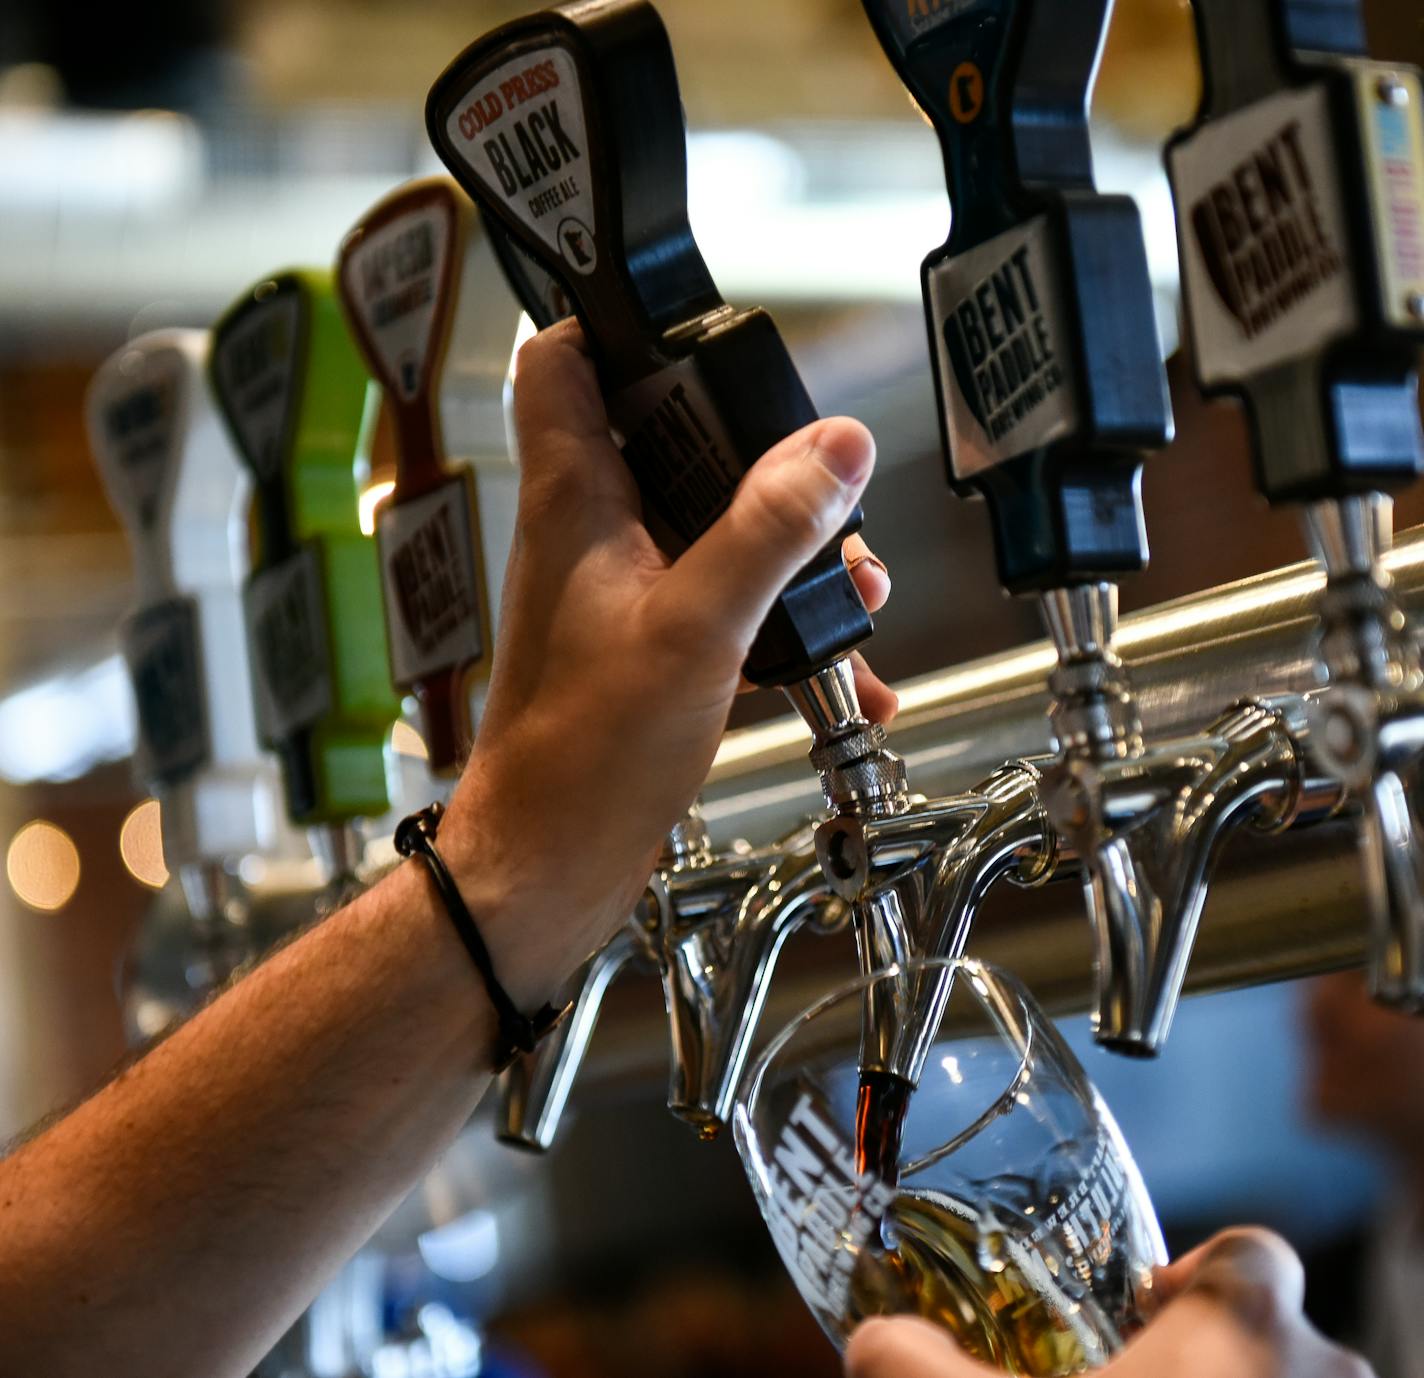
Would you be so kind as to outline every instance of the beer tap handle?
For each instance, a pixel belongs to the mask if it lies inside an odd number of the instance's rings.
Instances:
[[[395,426],[396,487],[377,512],[376,527],[393,683],[417,699],[432,774],[454,775],[472,745],[471,690],[488,672],[493,639],[475,477],[468,464],[449,462],[440,399],[446,359],[461,317],[486,321],[512,344],[516,320],[502,284],[478,279],[481,229],[470,203],[447,178],[430,178],[405,185],[369,211],[344,240],[336,265],[337,289],[351,332],[372,376],[382,387]],[[486,299],[466,303],[465,293]]]
[[[863,0],[867,15],[891,63],[934,127],[941,143],[953,215],[949,239],[922,264],[922,282],[949,479],[956,492],[982,495],[989,503],[1001,583],[1015,593],[1114,579],[1146,563],[1146,539],[1139,489],[1142,451],[1167,441],[1171,425],[1140,219],[1132,199],[1095,191],[1086,110],[1110,9],[1110,0],[1064,5],[1008,0],[925,10],[896,0]]]
[[[719,295],[687,224],[685,139],[675,68],[663,24],[647,0],[585,1],[538,12],[499,28],[465,50],[436,82],[427,105],[427,127],[439,156],[501,234],[496,241],[517,293],[536,322],[546,323],[571,307],[592,345],[611,420],[644,498],[646,519],[658,542],[674,557],[720,517],[747,468],[770,446],[817,415],[779,334],[764,310],[733,310]],[[748,677],[761,685],[795,685],[838,660],[869,635],[872,626],[841,560],[838,537],[791,582],[764,624],[745,666]]]
[[[400,707],[389,681],[375,544],[360,532],[356,470],[369,436],[370,402],[375,396],[345,328],[328,272],[292,269],[261,281],[229,309],[215,326],[210,368],[214,390],[239,454],[253,476],[256,553],[244,600],[261,739],[281,757],[288,814],[296,824],[329,830],[319,843],[334,863],[351,864],[350,832],[359,818],[383,815],[389,808],[384,744]]]
[[[1424,1008],[1424,830],[1411,797],[1424,747],[1424,665],[1382,561],[1393,535],[1391,493],[1424,473],[1416,373],[1424,328],[1424,92],[1416,68],[1367,60],[1359,0],[1317,6],[1282,0],[1242,8],[1220,0],[1197,0],[1195,15],[1205,81],[1196,122],[1169,143],[1167,161],[1177,207],[1183,293],[1197,379],[1204,393],[1239,397],[1249,420],[1258,488],[1271,501],[1301,503],[1309,542],[1327,575],[1320,607],[1319,665],[1325,684],[1309,721],[1312,755],[1357,801],[1369,913],[1371,982],[1379,999],[1405,1008]]]
[[[480,217],[499,265],[509,287],[536,329],[543,330],[575,313],[573,305],[560,279],[521,246],[523,242],[507,233],[501,221],[488,214],[481,213]]]
[[[1318,6],[1279,0],[1244,7],[1225,0],[1197,0],[1194,10],[1203,65],[1203,97],[1196,121],[1168,145],[1167,164],[1176,202],[1184,300],[1197,379],[1205,393],[1234,395],[1244,400],[1253,436],[1258,486],[1271,502],[1336,500],[1411,483],[1424,468],[1417,393],[1417,359],[1424,328],[1424,111],[1418,70],[1366,60],[1358,0]]]
[[[200,330],[161,330],[131,340],[100,367],[88,389],[86,412],[91,446],[110,499],[126,530],[134,558],[136,597],[119,634],[136,701],[138,733],[134,772],[142,787],[160,800],[165,859],[181,882],[196,920],[218,920],[239,897],[228,868],[243,857],[279,847],[276,771],[256,739],[239,589],[249,566],[245,523],[251,487],[213,405],[206,376],[209,337]]]

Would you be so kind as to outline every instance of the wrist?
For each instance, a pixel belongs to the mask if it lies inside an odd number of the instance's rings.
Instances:
[[[500,817],[482,790],[478,795],[464,781],[441,822],[435,844],[486,948],[496,978],[518,1010],[529,1017],[546,1003],[555,1003],[561,984],[585,954],[570,956],[562,937],[568,927],[558,889],[549,884],[551,870],[540,866],[529,845],[521,846],[501,837]],[[472,982],[481,988],[482,978],[438,895],[433,877],[427,875],[430,893]]]
[[[440,829],[439,848],[487,946],[502,985],[527,1014],[546,1002],[555,1003],[568,978],[626,922],[645,890],[657,860],[661,834],[644,847],[631,844],[620,816],[604,817],[579,804],[577,791],[530,771],[531,747],[524,742],[517,749],[502,745],[477,752],[453,796]]]

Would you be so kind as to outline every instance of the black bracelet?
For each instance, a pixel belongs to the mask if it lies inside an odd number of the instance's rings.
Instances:
[[[546,1003],[532,1018],[524,1015],[515,1005],[496,977],[489,952],[451,875],[433,843],[444,811],[438,801],[402,820],[394,833],[394,849],[405,858],[417,856],[425,862],[451,921],[480,974],[498,1018],[499,1031],[494,1050],[494,1070],[501,1073],[521,1053],[532,1052],[537,1042],[557,1025],[571,1007],[558,1010]]]

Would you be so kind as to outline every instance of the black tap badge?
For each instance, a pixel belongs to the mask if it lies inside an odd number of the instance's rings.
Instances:
[[[652,533],[667,553],[678,554],[708,529],[725,510],[748,466],[738,457],[691,361],[682,361],[648,377],[609,399],[609,414],[626,461],[643,496]]]
[[[257,573],[248,581],[243,597],[248,643],[252,651],[254,692],[259,733],[264,745],[279,746],[313,725],[331,710],[333,699],[323,593],[322,572],[315,552],[309,547],[270,569]]]
[[[455,237],[455,208],[446,198],[428,200],[389,221],[363,233],[358,242],[342,256],[341,289],[348,307],[361,323],[364,340],[380,382],[402,401],[411,402],[430,384],[429,371],[440,342],[436,325],[441,303],[438,298]]]
[[[298,288],[280,288],[244,310],[216,335],[213,346],[214,383],[241,453],[261,481],[270,482],[278,476],[285,455],[296,392],[297,347],[302,305]]]
[[[184,362],[176,350],[134,351],[122,359],[116,372],[107,374],[101,390],[96,396],[91,417],[110,490],[140,531],[150,532],[158,522],[179,456],[175,453],[179,423],[179,402],[184,384]]]
[[[1179,245],[1197,372],[1203,384],[1240,380],[1321,350],[1329,341],[1355,328],[1358,314],[1346,261],[1347,245],[1343,203],[1323,87],[1277,93],[1238,112],[1205,125],[1171,152],[1169,163],[1177,211]]]
[[[926,283],[936,367],[945,407],[951,466],[959,481],[1073,433],[1079,425],[1071,347],[1044,218],[1039,217],[930,268]]]
[[[592,275],[598,263],[597,229],[583,104],[577,67],[571,54],[559,44],[530,49],[479,79],[448,116],[447,138],[482,186],[579,275]]]
[[[137,775],[150,786],[176,784],[191,776],[209,760],[209,737],[201,670],[201,653],[196,605],[189,598],[176,598],[148,606],[127,620],[121,630],[121,643],[134,691],[138,725]]]
[[[474,532],[470,485],[474,481],[467,471],[417,499],[382,505],[376,526],[393,682],[405,688],[435,674],[483,660],[486,639],[482,622],[481,578]]]
[[[978,8],[989,8],[985,0],[866,0],[867,7],[883,16],[895,33],[903,47],[949,21]]]

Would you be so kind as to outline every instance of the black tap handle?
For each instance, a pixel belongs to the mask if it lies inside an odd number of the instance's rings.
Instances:
[[[1111,577],[1142,567],[1148,553],[1139,492],[1142,451],[1165,443],[1172,430],[1139,213],[1131,199],[1094,190],[1086,105],[1110,9],[1109,1],[982,0],[973,6],[908,6],[901,0],[863,0],[868,17],[893,66],[934,126],[942,146],[953,216],[948,242],[924,260],[922,279],[948,472],[956,491],[983,494],[992,514],[1001,582],[1016,593]]]
[[[427,105],[427,126],[436,151],[490,222],[512,286],[538,325],[573,310],[591,341],[612,423],[642,492],[648,524],[664,549],[675,557],[723,513],[743,475],[767,448],[818,416],[774,324],[761,309],[735,310],[723,302],[694,241],[687,217],[685,135],[673,56],[661,20],[647,0],[580,0],[505,24],[465,50],[434,84]],[[839,658],[868,636],[872,626],[841,560],[839,536],[787,587],[761,630],[745,665],[747,677],[765,686],[794,683]],[[861,524],[858,507],[842,536]]]
[[[1359,0],[1196,0],[1194,9],[1203,69],[1203,97],[1196,121],[1168,145],[1167,162],[1176,201],[1184,299],[1197,379],[1205,392],[1242,397],[1250,419],[1258,485],[1271,501],[1311,501],[1399,487],[1424,470],[1417,392],[1417,357],[1424,335],[1424,96],[1416,69],[1366,60]]]

